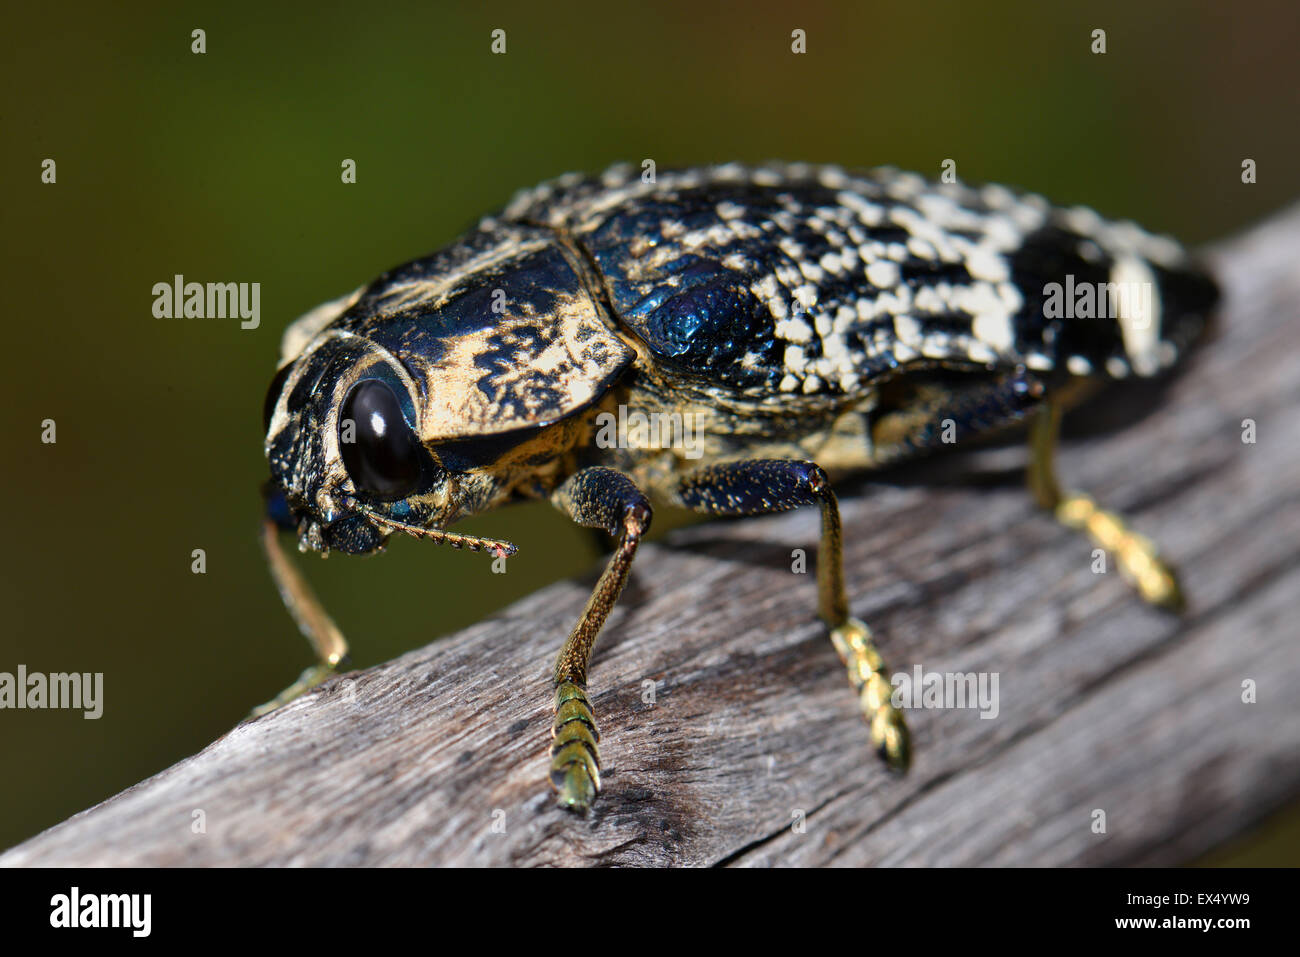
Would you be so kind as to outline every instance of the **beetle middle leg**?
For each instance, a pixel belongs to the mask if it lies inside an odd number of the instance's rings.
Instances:
[[[823,470],[812,462],[793,460],[752,460],[705,467],[686,476],[678,485],[677,498],[685,506],[711,515],[744,516],[784,511],[804,505],[819,504],[822,515],[821,540],[817,563],[820,616],[830,631],[830,638],[846,667],[870,730],[873,745],[892,770],[905,771],[910,763],[910,738],[903,716],[891,703],[892,686],[885,674],[885,666],[866,624],[850,615],[843,574],[843,533],[837,501]]]
[[[1121,516],[1101,508],[1092,497],[1082,492],[1063,492],[1055,475],[1054,454],[1059,434],[1061,406],[1050,399],[1036,412],[1030,427],[1030,461],[1027,475],[1029,487],[1037,503],[1054,514],[1058,521],[1070,528],[1084,531],[1096,545],[1115,556],[1122,574],[1133,583],[1143,599],[1152,604],[1177,611],[1185,604],[1175,571],[1158,557],[1156,546],[1151,540],[1130,529]]]
[[[608,467],[589,467],[574,474],[551,495],[552,502],[580,525],[602,529],[616,538],[616,548],[558,657],[554,672],[555,708],[550,779],[562,805],[585,812],[600,791],[599,735],[590,701],[586,693],[588,663],[595,640],[626,582],[639,541],[649,528],[653,511],[647,498],[625,474]]]

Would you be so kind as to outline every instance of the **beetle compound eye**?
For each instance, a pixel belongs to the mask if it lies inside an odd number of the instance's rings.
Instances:
[[[295,364],[291,362],[277,371],[268,389],[264,402],[264,434],[269,432],[270,423],[276,406],[285,384]]]
[[[379,380],[366,380],[353,387],[343,405],[339,422],[340,449],[346,469],[358,489],[386,498],[401,498],[414,490],[421,475],[419,442],[403,416],[397,399],[390,387]]]

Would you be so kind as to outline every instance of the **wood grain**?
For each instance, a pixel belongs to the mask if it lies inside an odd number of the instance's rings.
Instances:
[[[1094,426],[1068,443],[1058,463],[1064,481],[1124,513],[1180,566],[1190,608],[1182,619],[1143,606],[1116,574],[1092,574],[1090,544],[1035,510],[1020,483],[1020,449],[932,461],[879,482],[841,487],[852,608],[872,625],[893,669],[998,674],[1000,714],[988,721],[972,710],[912,710],[915,764],[906,778],[892,778],[873,755],[841,666],[814,615],[815,576],[791,574],[792,549],[815,550],[817,511],[683,529],[644,549],[593,660],[591,693],[603,734],[604,794],[585,820],[556,809],[546,782],[552,660],[596,577],[553,585],[481,623],[381,666],[341,677],[276,713],[239,726],[198,754],[1,855],[3,865],[558,865],[1170,864],[1188,860],[1238,833],[1300,793],[1300,429],[1300,206],[1209,252],[1228,297],[1217,335],[1166,390],[1121,389],[1085,417]],[[1258,442],[1242,443],[1242,419],[1255,420]],[[1258,682],[1258,703],[1242,703],[1244,680]],[[1093,833],[1093,810],[1106,811],[1106,834]],[[204,812],[206,833],[193,833],[194,811]]]

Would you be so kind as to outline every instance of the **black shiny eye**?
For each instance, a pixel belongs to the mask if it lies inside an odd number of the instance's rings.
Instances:
[[[379,380],[365,380],[354,386],[343,404],[339,421],[339,436],[342,458],[349,474],[358,489],[385,498],[402,498],[414,490],[421,476],[420,444],[403,416],[397,399],[390,387]]]
[[[277,371],[268,389],[264,402],[264,434],[268,433],[271,419],[285,384],[294,366],[292,362]]]

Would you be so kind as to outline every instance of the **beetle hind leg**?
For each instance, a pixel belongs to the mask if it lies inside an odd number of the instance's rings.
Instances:
[[[843,575],[843,533],[837,501],[823,470],[814,463],[794,460],[759,460],[706,467],[683,478],[676,494],[681,504],[706,514],[735,516],[763,514],[788,510],[804,505],[819,504],[822,513],[821,536],[817,565],[820,616],[830,631],[830,638],[846,667],[877,752],[891,769],[903,773],[911,763],[910,735],[901,712],[891,703],[892,687],[885,673],[885,665],[866,624],[850,615]]]
[[[1115,557],[1122,575],[1131,582],[1144,600],[1154,605],[1176,611],[1184,607],[1184,598],[1175,570],[1160,558],[1157,547],[1151,540],[1132,530],[1121,516],[1100,507],[1092,497],[1083,492],[1063,492],[1055,475],[1054,454],[1059,434],[1061,411],[1059,404],[1050,401],[1037,411],[1030,427],[1030,460],[1027,479],[1030,490],[1039,505],[1053,513],[1059,522],[1070,528],[1085,532],[1096,545]]]

